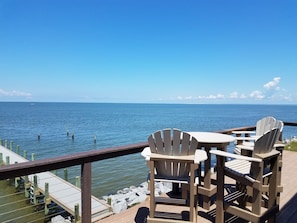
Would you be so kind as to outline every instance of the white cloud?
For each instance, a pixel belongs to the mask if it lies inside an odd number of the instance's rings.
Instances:
[[[229,95],[230,100],[231,99],[243,99],[248,97],[244,94],[239,94],[239,93],[235,91],[233,92]]]
[[[256,90],[252,92],[248,95],[252,98],[259,99],[261,99],[265,98],[265,95],[260,91]]]
[[[229,97],[230,98],[234,98],[234,99],[239,97],[239,96],[238,92],[232,92]]]
[[[280,77],[276,77],[271,81],[270,81],[264,85],[264,88],[268,90],[271,89],[279,90],[280,89],[278,85],[280,81]]]
[[[252,101],[262,100],[264,99],[271,102],[277,102],[290,101],[295,100],[293,99],[297,97],[294,97],[287,92],[279,86],[281,78],[279,77],[274,77],[272,80],[263,85],[263,89],[259,90],[254,90],[250,92],[252,93],[246,94],[240,92],[234,91],[233,91],[229,94],[219,94],[221,93],[215,94],[204,95],[192,96],[178,96],[177,98],[179,101],[206,102],[225,100],[229,102],[239,102],[243,103],[246,101],[250,103]]]
[[[15,97],[32,97],[32,94],[30,93],[13,90],[11,91],[6,91],[2,89],[0,89],[0,96]]]
[[[220,94],[214,95],[212,94],[208,96],[205,98],[210,99],[223,99],[226,97],[222,94]]]
[[[187,96],[183,97],[184,96],[178,96],[177,99],[180,100],[192,100],[195,99],[191,96]]]

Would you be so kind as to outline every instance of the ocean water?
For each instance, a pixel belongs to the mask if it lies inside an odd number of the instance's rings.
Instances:
[[[26,150],[29,158],[31,153],[35,154],[36,159],[41,159],[80,152],[146,141],[149,134],[157,130],[165,128],[178,128],[185,131],[214,131],[243,126],[255,125],[256,121],[265,116],[270,115],[284,121],[297,122],[297,105],[226,105],[154,104],[71,103],[16,103],[0,102],[0,139],[13,142],[13,148],[19,145],[22,151]],[[148,167],[139,153],[127,156],[92,163],[92,194],[99,197],[133,185],[138,185],[146,180]],[[80,166],[68,168],[68,178],[71,183],[75,184],[75,177],[80,175]],[[284,139],[297,135],[297,127],[284,127]],[[58,170],[58,174],[63,177],[64,170]],[[93,141],[96,136],[96,145]],[[40,140],[37,139],[40,134]],[[74,134],[74,140],[71,139]]]

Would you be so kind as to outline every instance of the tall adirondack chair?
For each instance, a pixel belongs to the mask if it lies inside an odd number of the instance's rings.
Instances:
[[[150,213],[147,222],[183,222],[186,220],[193,222],[197,222],[197,185],[195,185],[195,175],[196,171],[199,167],[199,163],[207,159],[207,155],[205,151],[197,149],[198,145],[198,141],[189,134],[176,129],[164,129],[151,134],[148,138],[149,147],[144,149],[142,153],[148,162],[150,167],[149,187],[150,189]],[[185,184],[189,190],[189,196],[183,197],[179,199],[170,197],[155,196],[155,182],[162,181],[180,184]],[[166,213],[161,215],[156,210],[158,204],[173,205],[184,205],[189,207],[189,219],[185,219],[180,216],[175,215],[171,213]]]
[[[254,141],[261,136],[259,134],[257,137],[253,137],[252,141],[248,142],[243,142],[243,144],[236,145],[236,148],[240,150],[240,154],[243,155],[251,154],[254,148]],[[284,124],[281,120],[275,120],[275,121],[270,123],[268,128],[266,125],[266,132],[274,128],[278,128],[279,130],[279,132],[277,136],[276,142],[279,143],[281,140],[281,135],[283,130]],[[234,153],[238,154],[237,152]],[[263,132],[262,136],[264,134]],[[241,152],[244,151],[246,152]]]
[[[256,131],[234,131],[233,133],[237,135],[242,134],[248,135],[249,136],[240,137],[236,137],[237,143],[238,141],[237,145],[234,150],[234,153],[238,154],[242,154],[241,151],[242,146],[246,146],[248,150],[248,146],[251,148],[253,148],[255,140],[265,133],[273,128],[278,127],[280,124],[275,118],[271,116],[267,116],[257,121],[256,126]]]
[[[216,223],[221,223],[225,222],[224,215],[225,212],[251,222],[265,222],[265,220],[269,220],[269,222],[274,222],[276,215],[279,210],[277,199],[278,173],[280,152],[275,149],[274,146],[276,140],[279,135],[279,128],[274,128],[256,139],[252,157],[239,155],[222,151],[211,151],[211,153],[216,155],[217,161],[217,189],[216,212]],[[233,178],[237,185],[237,190],[224,196],[224,188],[225,176]],[[263,194],[269,193],[268,202],[264,199]],[[264,183],[263,179],[269,175],[269,182]],[[226,162],[226,157],[235,159],[234,160]]]
[[[277,179],[278,183],[278,187],[277,189],[278,193],[277,198],[278,196],[277,203],[278,205],[280,201],[280,194],[283,190],[283,186],[281,184],[282,161],[282,152],[285,146],[282,142],[282,132],[284,127],[284,123],[280,120],[276,120],[275,122],[271,122],[270,125],[271,128],[278,128],[279,130],[279,132],[277,136],[276,137],[276,143],[274,144],[275,150],[276,148],[279,152],[280,150],[279,165]],[[247,155],[251,156],[253,153],[254,146],[254,142],[249,142],[249,144],[247,144],[237,145],[235,149],[240,150],[241,155]],[[269,175],[267,175],[265,179],[267,183],[268,180],[269,182]],[[233,165],[231,161],[229,164],[229,165]]]

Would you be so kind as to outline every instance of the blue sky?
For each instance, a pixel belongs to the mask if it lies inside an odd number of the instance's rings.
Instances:
[[[122,102],[145,103],[226,103],[297,104],[297,1],[293,0],[278,1],[270,0],[226,0],[222,1],[202,0],[105,0],[87,1],[65,0],[1,0],[0,8],[0,101],[57,102]]]

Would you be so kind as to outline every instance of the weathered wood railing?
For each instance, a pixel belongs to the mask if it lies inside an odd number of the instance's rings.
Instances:
[[[81,219],[83,223],[91,223],[91,163],[97,161],[118,157],[141,152],[144,148],[148,146],[148,142],[143,142],[134,144],[103,149],[97,150],[78,153],[72,155],[68,155],[45,159],[21,163],[13,164],[0,167],[0,180],[9,179],[13,178],[42,172],[55,170],[78,165],[81,165],[81,189],[82,197],[81,195],[82,213],[82,219]],[[236,128],[219,131],[215,131],[221,133],[230,134],[236,130],[255,130],[255,126],[246,126],[244,127]],[[285,126],[297,126],[297,123],[289,122],[284,122]]]

